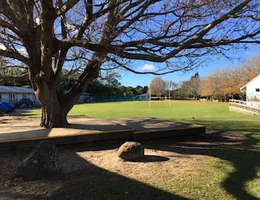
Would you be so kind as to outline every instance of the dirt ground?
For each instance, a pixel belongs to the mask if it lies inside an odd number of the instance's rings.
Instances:
[[[143,188],[148,193],[155,195],[162,194],[161,190],[158,194],[158,190],[148,185],[156,183],[156,181],[169,175],[180,176],[183,174],[190,174],[199,173],[200,169],[205,169],[209,164],[210,156],[210,152],[226,144],[240,143],[244,139],[235,135],[229,138],[221,136],[223,134],[213,131],[208,131],[208,138],[185,137],[152,141],[147,141],[142,143],[145,148],[145,157],[137,162],[124,162],[117,157],[117,150],[121,144],[103,143],[80,144],[60,146],[58,148],[59,154],[58,158],[59,162],[60,173],[53,177],[47,179],[34,181],[24,181],[13,176],[17,167],[26,157],[30,153],[32,149],[24,149],[0,150],[0,161],[1,165],[0,172],[0,200],[27,199],[96,199],[94,196],[99,196],[97,199],[105,199],[99,195],[101,191],[106,195],[106,189],[109,190],[109,184],[112,187],[117,184],[128,188],[122,188],[130,191],[125,192],[124,195],[132,192],[131,187]],[[111,192],[111,189],[107,193]]]

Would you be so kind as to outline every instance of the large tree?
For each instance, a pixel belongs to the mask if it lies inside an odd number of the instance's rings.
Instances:
[[[135,73],[143,73],[164,74],[179,71],[187,71],[199,66],[206,59],[206,55],[223,54],[231,48],[238,48],[237,44],[259,43],[260,24],[259,19],[259,0],[182,0],[176,1],[162,0],[42,0],[0,0],[0,56],[3,56],[16,67],[23,63],[27,66],[31,83],[37,97],[41,101],[42,112],[41,126],[48,127],[63,126],[67,124],[67,114],[80,96],[86,89],[91,80],[96,78],[103,67],[108,68],[122,67]],[[81,71],[81,75],[65,95],[61,85],[61,74],[63,68]],[[166,63],[157,71],[145,72],[136,70],[131,60],[144,60],[153,62]]]

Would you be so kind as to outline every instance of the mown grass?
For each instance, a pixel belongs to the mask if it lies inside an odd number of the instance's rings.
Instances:
[[[212,118],[216,119],[227,118],[237,118],[244,117],[244,114],[239,114],[235,112],[229,112],[228,105],[227,103],[214,103],[210,102],[190,101],[171,101],[169,106],[169,101],[152,101],[149,108],[149,101],[132,101],[130,102],[120,102],[98,103],[79,104],[74,106],[73,108],[69,113],[70,116],[77,115],[87,115],[91,117],[100,118],[111,118],[134,117],[155,117],[159,118],[184,120],[192,118],[205,119]],[[24,112],[24,114],[31,116],[40,116],[41,112],[40,108]]]
[[[167,173],[163,174],[161,180],[144,180],[130,181],[123,178],[118,178],[119,182],[110,180],[112,173],[105,173],[101,176],[109,182],[105,186],[101,180],[96,182],[96,192],[89,194],[95,196],[96,199],[102,199],[110,197],[113,199],[131,199],[131,196],[141,199],[242,199],[260,199],[260,116],[256,116],[248,114],[243,114],[229,111],[228,103],[217,103],[193,101],[172,101],[170,108],[167,101],[161,102],[152,102],[150,108],[148,102],[127,102],[105,103],[96,103],[77,105],[72,109],[69,115],[85,115],[96,118],[117,118],[140,117],[152,117],[199,124],[204,125],[208,128],[213,128],[229,134],[234,133],[242,135],[245,139],[240,143],[233,145],[221,145],[216,148],[210,149],[206,149],[202,146],[192,145],[188,148],[183,150],[183,144],[178,148],[162,147],[161,150],[178,152],[184,154],[191,155],[193,154],[209,156],[210,161],[207,167],[202,166],[201,170],[195,174],[184,174],[180,176],[171,176]],[[33,110],[23,114],[31,116],[40,116],[40,110]],[[133,188],[134,193],[129,192],[128,197],[119,192],[128,188]],[[141,187],[146,188],[146,193],[138,189]],[[155,189],[149,188],[145,185],[149,185]],[[100,194],[101,187],[104,192]]]
[[[218,103],[194,101],[171,101],[171,106],[169,107],[169,101],[151,101],[151,108],[148,101],[134,101],[132,102],[124,102],[102,103],[92,103],[75,105],[69,113],[69,116],[85,115],[90,117],[107,119],[110,118],[119,118],[142,117],[151,117],[163,119],[166,119],[184,122],[195,123],[205,125],[210,128],[214,128],[224,130],[248,130],[252,131],[254,129],[259,130],[258,125],[260,120],[260,116],[256,116],[248,114],[243,114],[231,111],[229,111],[228,103]],[[40,117],[41,113],[40,108],[23,112],[22,115],[34,117]]]

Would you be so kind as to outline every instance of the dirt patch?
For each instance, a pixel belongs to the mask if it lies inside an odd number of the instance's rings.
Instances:
[[[235,140],[231,141],[226,139],[222,136],[216,136],[220,139],[213,138],[213,139],[184,138],[153,141],[143,143],[145,150],[145,157],[137,162],[124,162],[117,157],[117,151],[120,144],[101,144],[91,145],[87,144],[63,146],[59,147],[59,166],[63,174],[52,178],[39,181],[34,181],[26,182],[13,176],[16,168],[23,159],[30,153],[31,149],[0,151],[0,161],[1,165],[0,172],[0,200],[23,199],[83,199],[84,191],[90,195],[97,195],[100,188],[109,190],[110,195],[112,185],[124,184],[137,185],[136,187],[146,187],[147,191],[151,190],[151,195],[155,190],[153,187],[147,186],[160,180],[167,179],[167,177],[174,177],[197,173],[208,168],[211,158],[211,152],[228,144],[235,144],[239,142]],[[234,133],[231,137],[235,137]],[[88,199],[96,199],[91,197]]]
[[[142,160],[139,162],[125,162],[117,158],[117,149],[113,149],[111,150],[99,151],[77,152],[77,155],[86,160],[92,164],[107,170],[111,172],[118,173],[127,177],[135,179],[147,179],[155,175],[153,172],[161,170],[166,170],[170,173],[178,174],[182,173],[187,172],[195,173],[197,171],[195,165],[203,160],[205,161],[205,156],[196,156],[182,155],[178,153],[164,151],[152,149],[145,149],[146,159]],[[143,170],[147,168],[149,170]],[[168,158],[164,160],[163,158]]]

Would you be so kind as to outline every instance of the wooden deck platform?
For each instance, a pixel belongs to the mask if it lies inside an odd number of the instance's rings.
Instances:
[[[47,129],[39,127],[40,118],[31,118],[11,116],[13,117],[6,116],[0,118],[0,147],[7,147],[11,148],[14,147],[33,146],[42,140],[53,140],[57,145],[88,142],[105,141],[130,141],[153,140],[151,139],[170,137],[184,135],[197,135],[199,136],[205,134],[205,127],[199,125],[195,125],[171,121],[152,118],[135,118],[113,119],[76,118],[70,118],[69,121],[72,125],[67,128],[57,128]]]

